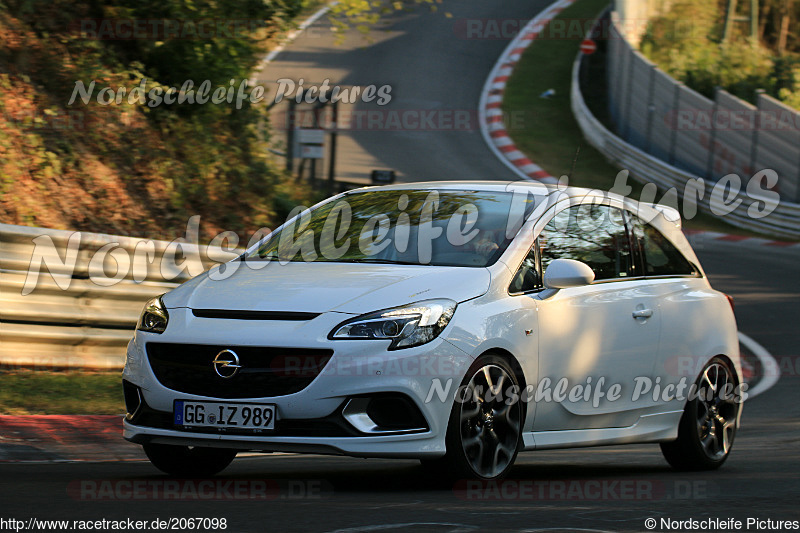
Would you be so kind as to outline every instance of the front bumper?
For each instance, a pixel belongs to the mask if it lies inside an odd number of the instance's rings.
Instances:
[[[292,437],[225,435],[198,433],[188,433],[183,431],[159,429],[133,425],[126,420],[123,424],[123,435],[126,440],[139,444],[151,443],[190,446],[204,446],[262,452],[283,452],[343,455],[358,457],[409,458],[434,458],[445,454],[444,435],[439,435],[429,431],[422,434],[346,437]]]
[[[149,416],[131,412],[124,422],[124,439],[140,444],[153,443],[231,448],[256,451],[340,454],[361,457],[438,457],[445,453],[445,435],[455,393],[473,358],[441,337],[425,345],[404,350],[386,351],[389,341],[330,341],[326,334],[342,320],[342,313],[326,313],[306,323],[277,324],[201,319],[190,316],[185,309],[170,310],[170,327],[161,335],[138,332],[128,347],[128,359],[123,375],[124,379],[137,387]],[[304,389],[292,394],[241,399],[223,399],[175,391],[166,387],[158,381],[148,361],[146,345],[150,341],[217,345],[232,338],[236,339],[235,345],[261,346],[267,338],[271,347],[332,348],[334,354],[321,373]],[[190,431],[171,426],[172,407],[175,399],[237,401],[268,403],[276,406],[276,431],[257,435]],[[342,409],[354,398],[383,394],[400,394],[412,401],[425,420],[425,430],[368,434],[342,417]],[[448,390],[447,399],[443,400],[441,390]]]

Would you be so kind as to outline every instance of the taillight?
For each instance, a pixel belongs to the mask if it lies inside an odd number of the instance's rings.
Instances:
[[[725,294],[726,297],[730,305],[732,310],[735,310],[735,305],[733,297],[729,295]]]

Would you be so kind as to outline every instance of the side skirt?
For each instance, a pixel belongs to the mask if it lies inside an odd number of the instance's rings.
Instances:
[[[523,433],[523,440],[524,450],[531,450],[567,448],[668,441],[677,439],[678,425],[683,410],[641,416],[637,422],[629,427],[535,432]]]

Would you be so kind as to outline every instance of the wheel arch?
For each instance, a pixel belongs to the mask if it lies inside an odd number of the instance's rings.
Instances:
[[[512,369],[519,383],[520,389],[520,399],[518,400],[525,404],[522,409],[522,419],[521,424],[523,427],[528,417],[529,402],[525,402],[522,400],[523,396],[523,392],[527,386],[527,380],[522,366],[516,357],[509,351],[502,348],[497,347],[493,348],[487,348],[480,354],[476,360],[480,357],[486,355],[495,355],[505,360]]]
[[[741,358],[739,357],[738,364],[733,358],[726,354],[720,353],[715,356],[710,358],[707,362],[716,357],[724,359],[734,370],[736,379],[739,385],[743,381],[743,377],[741,374],[740,364]]]
[[[699,381],[703,371],[713,359],[718,358],[722,359],[733,369],[735,377],[737,381],[737,385],[743,384],[743,377],[740,366],[736,363],[734,358],[724,353],[715,353],[717,354],[708,355],[703,358],[698,357],[697,361],[702,361],[702,364],[698,364],[696,373],[686,375],[685,378],[691,378],[691,381],[687,385],[692,386]],[[685,409],[688,402],[688,398],[684,398],[680,403],[682,410]]]
[[[507,361],[513,370],[520,384],[520,388],[524,390],[527,385],[527,381],[521,365],[517,358],[509,351],[503,348],[499,348],[490,348],[483,351],[478,357],[486,355],[495,355],[500,357]]]
[[[743,382],[743,376],[741,372],[740,362],[729,355],[724,353],[719,353],[707,357],[702,366],[704,369],[714,358],[722,358],[733,369],[738,386]],[[701,374],[699,373],[694,376],[693,384],[699,379]],[[702,374],[702,369],[700,371]]]

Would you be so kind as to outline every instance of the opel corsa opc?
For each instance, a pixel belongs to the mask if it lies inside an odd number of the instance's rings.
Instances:
[[[306,452],[360,457],[413,458],[453,476],[493,479],[506,474],[520,451],[644,442],[659,443],[668,462],[681,470],[718,468],[729,455],[741,414],[743,396],[737,332],[731,300],[711,287],[681,228],[677,211],[595,191],[506,182],[439,182],[359,189],[330,198],[302,212],[230,262],[215,267],[147,304],[128,348],[123,384],[127,410],[123,437],[142,446],[155,467],[173,475],[213,475],[228,466],[238,452]]]

